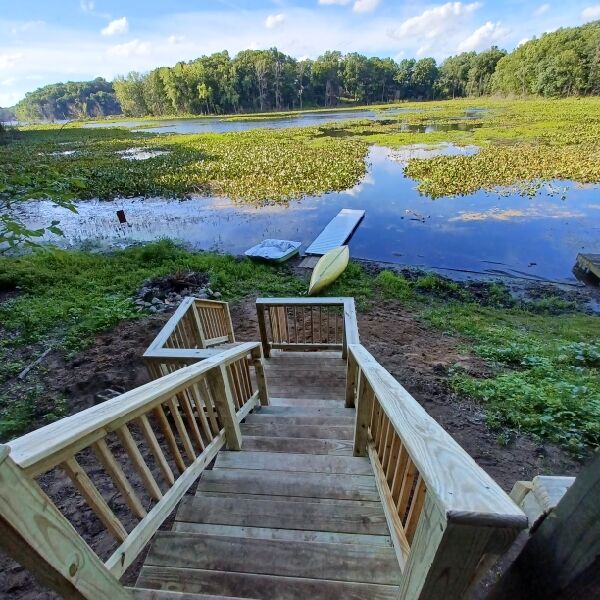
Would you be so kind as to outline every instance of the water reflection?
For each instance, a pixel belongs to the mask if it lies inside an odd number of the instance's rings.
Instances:
[[[341,208],[366,209],[366,215],[350,242],[352,256],[417,266],[495,273],[500,271],[561,280],[573,280],[571,270],[577,252],[597,252],[600,238],[600,211],[596,208],[600,185],[584,186],[568,182],[556,182],[566,193],[566,200],[545,186],[534,198],[481,192],[458,198],[443,198],[436,200],[420,195],[413,180],[403,176],[403,164],[408,152],[427,153],[432,151],[421,147],[391,152],[386,148],[372,147],[369,173],[358,185],[347,191],[306,198],[283,205],[259,207],[235,203],[223,198],[199,197],[183,201],[162,198],[80,202],[77,215],[54,207],[50,202],[30,202],[23,208],[23,216],[30,227],[39,227],[53,218],[59,218],[66,238],[46,237],[64,245],[76,245],[86,240],[110,246],[153,240],[163,236],[179,239],[201,249],[212,249],[239,254],[265,238],[298,239],[306,247]],[[445,144],[438,151],[447,153],[474,152]],[[125,211],[129,225],[120,226],[115,213],[119,208]]]

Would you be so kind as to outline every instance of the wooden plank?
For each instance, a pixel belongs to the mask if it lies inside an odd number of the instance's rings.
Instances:
[[[131,600],[131,595],[104,566],[101,561],[36,483],[25,476],[10,457],[8,447],[0,445],[0,548],[30,571],[40,583],[55,591],[65,600],[96,600],[101,597],[113,600]]]
[[[336,415],[330,416],[326,416],[318,413],[313,416],[309,415],[288,415],[262,414],[260,411],[249,415],[245,423],[252,424],[262,424],[277,427],[284,425],[301,425],[308,426],[312,425],[331,426],[352,426],[355,420],[353,416],[340,416]]]
[[[351,345],[350,349],[390,420],[424,480],[428,493],[438,504],[449,520],[492,526],[518,527],[523,528],[527,526],[527,518],[498,485],[456,442],[372,356],[361,345]]]
[[[249,538],[313,542],[363,544],[391,547],[391,540],[387,533],[383,535],[348,533],[343,533],[335,531],[326,531],[286,529],[265,527],[254,527],[204,523],[174,522],[172,531],[180,531],[189,533],[228,536],[238,538],[248,537]]]
[[[121,467],[108,447],[104,439],[95,443],[92,448],[101,465],[110,477],[134,515],[141,519],[145,517],[147,513],[141,502],[124,473]]]
[[[378,501],[379,497],[373,476],[359,475],[346,475],[298,472],[290,473],[279,471],[256,471],[229,469],[222,469],[204,472],[198,484],[198,490],[237,493],[245,493],[344,499],[357,500]]]
[[[275,343],[271,343],[271,347],[273,350],[292,351],[307,350],[311,351],[328,350],[342,350],[342,344],[316,342],[306,343],[299,343],[299,344],[287,342],[277,342]]]
[[[303,406],[272,406],[262,407],[255,414],[261,416],[276,416],[280,417],[291,416],[309,416],[320,415],[324,417],[333,417],[337,416],[354,418],[355,414],[354,410],[343,407],[342,405],[338,406],[316,407],[311,408]]]
[[[584,254],[580,253],[577,255],[576,262],[578,267],[585,272],[590,272],[594,274],[597,278],[600,278],[600,254]]]
[[[245,435],[243,439],[243,446],[242,451],[271,452],[298,453],[324,455],[353,456],[353,444],[351,440],[346,440],[302,438],[297,438],[279,437],[275,438],[268,436],[249,436]]]
[[[229,596],[220,596],[200,594],[188,594],[174,591],[158,590],[135,588],[125,588],[131,593],[135,600],[242,600],[242,599]]]
[[[349,440],[353,439],[353,428],[350,426],[326,426],[322,427],[318,426],[286,425],[280,425],[276,429],[272,426],[267,424],[263,425],[254,423],[252,424],[242,424],[240,428],[243,436],[249,435],[254,436],[290,437]]]
[[[114,514],[96,487],[74,457],[61,463],[61,467],[67,474],[88,505],[116,540],[121,542],[125,540],[127,536],[127,532],[120,521]]]
[[[230,498],[194,496],[185,498],[178,509],[176,520],[180,522],[217,524],[302,530],[308,528],[320,531],[382,535],[388,535],[386,519],[381,506],[370,507],[334,504],[313,503],[308,500],[304,502],[289,502],[285,501],[241,499],[234,495]]]
[[[54,455],[58,456],[67,448],[77,445],[82,437],[101,430],[105,432],[115,431],[124,424],[149,412],[193,383],[204,378],[205,374],[216,366],[229,363],[251,352],[256,346],[257,342],[247,342],[222,352],[205,360],[181,369],[100,404],[45,426],[10,442],[11,452],[14,461],[22,467],[27,468]]]
[[[330,250],[336,247],[343,245],[350,237],[360,222],[364,217],[366,211],[362,210],[344,208],[331,220],[315,240],[306,248],[305,253],[309,255],[323,255]]]
[[[266,375],[265,374],[264,361],[262,347],[261,345],[253,350],[251,354],[255,377],[261,406],[269,406],[269,394]]]
[[[306,502],[326,504],[334,504],[340,506],[361,506],[371,508],[377,508],[382,506],[380,500],[367,500],[347,499],[320,497],[309,497],[282,495],[239,493],[232,494],[228,492],[223,492],[200,490],[194,494],[199,497],[213,497],[226,498],[233,497],[241,499],[292,502]]]
[[[393,549],[383,547],[346,544],[296,542],[248,538],[236,539],[224,536],[201,536],[180,532],[158,532],[146,558],[146,565],[242,572],[246,573],[376,583],[396,586],[400,581],[400,573]]]
[[[351,600],[396,600],[398,592],[397,586],[344,582],[293,577],[272,576],[242,573],[232,573],[194,569],[184,569],[143,566],[136,585],[140,586],[162,588],[185,591],[191,593],[224,594],[228,596],[240,595],[246,598],[259,598],[263,600],[307,600],[330,600],[340,598]]]
[[[365,458],[338,456],[328,456],[308,454],[289,454],[270,452],[259,452],[245,451],[243,452],[221,452],[218,456],[214,468],[219,469],[233,468],[237,469],[260,470],[265,469],[273,471],[326,473],[340,473],[360,475],[372,475],[373,472],[369,460]]]
[[[372,389],[366,387],[366,379],[360,374],[358,389],[356,399],[358,404],[356,412],[353,438],[354,440],[354,456],[368,456],[367,446],[369,429],[371,414],[373,410],[374,396]]]
[[[224,435],[219,433],[206,448],[175,482],[162,498],[153,508],[142,521],[137,524],[123,544],[116,550],[106,562],[106,566],[115,577],[120,578],[125,571],[131,564],[146,545],[186,492],[196,481],[200,474],[224,445]]]
[[[280,298],[267,297],[263,298],[256,298],[256,306],[283,306],[287,305],[291,306],[295,305],[300,306],[313,306],[338,305],[343,306],[346,297],[290,297]]]
[[[170,487],[174,482],[174,476],[172,471],[153,431],[148,418],[146,415],[142,415],[137,421],[137,422],[160,469],[165,480]]]
[[[343,408],[344,406],[343,401],[338,399],[308,398],[270,397],[270,404],[273,406],[297,407],[308,408],[314,407],[319,408],[336,407]]]

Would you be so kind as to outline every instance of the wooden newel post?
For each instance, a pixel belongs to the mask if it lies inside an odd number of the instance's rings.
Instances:
[[[350,352],[347,358],[346,379],[345,407],[350,408],[355,407],[355,401],[357,378],[357,365],[356,360]]]
[[[356,400],[356,412],[354,438],[354,456],[368,456],[367,446],[368,440],[368,429],[373,405],[374,397],[372,390],[367,388],[367,384],[365,376],[360,372]]]
[[[0,548],[30,571],[38,581],[68,600],[91,600],[108,597],[112,600],[133,600],[132,596],[110,572],[34,480],[27,477],[9,455],[10,447],[0,444]]]
[[[236,409],[228,373],[227,369],[225,365],[221,365],[210,370],[207,375],[207,380],[220,418],[225,430],[225,436],[228,450],[240,450],[242,446],[242,437],[239,423],[237,419]]]
[[[269,406],[269,397],[266,377],[264,369],[262,348],[260,346],[255,348],[251,351],[252,361],[253,366],[254,366],[260,402],[262,406]]]
[[[264,357],[269,358],[270,356],[270,345],[268,340],[267,333],[265,317],[265,307],[261,304],[257,304],[257,313],[260,336],[263,349]]]

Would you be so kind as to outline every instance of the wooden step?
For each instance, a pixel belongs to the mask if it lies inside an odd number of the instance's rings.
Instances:
[[[335,407],[340,408],[344,407],[344,400],[337,398],[330,399],[320,398],[294,398],[286,396],[282,396],[272,395],[270,398],[270,406],[287,406],[309,408],[322,408]]]
[[[283,495],[240,493],[233,494],[226,492],[222,492],[201,490],[196,492],[196,496],[203,497],[219,497],[223,498],[230,497],[243,498],[257,500],[267,500],[293,502],[306,502],[307,500],[314,503],[346,505],[371,507],[382,506],[378,501],[332,498],[292,496]]]
[[[354,432],[354,427],[347,425],[337,426],[291,425],[283,424],[276,426],[256,422],[254,423],[244,423],[240,425],[242,437],[249,436],[293,437],[302,438],[332,439],[353,440]]]
[[[328,416],[317,414],[311,415],[307,414],[301,415],[282,415],[262,414],[262,411],[254,414],[250,414],[245,418],[245,423],[267,424],[273,427],[278,427],[282,425],[298,425],[341,426],[354,426],[355,416],[339,416],[341,415]]]
[[[141,588],[126,588],[131,594],[134,600],[249,600],[247,599],[241,599],[238,597],[204,594],[189,593],[164,590],[157,590]]]
[[[310,407],[304,406],[281,406],[270,405],[261,407],[251,414],[261,415],[278,416],[312,416],[319,415],[329,417],[339,416],[344,417],[350,417],[355,420],[355,410],[351,408],[346,408],[342,406]]]
[[[231,451],[222,451],[217,456],[214,469],[227,469],[231,468],[238,469],[263,470],[295,472],[352,474],[357,475],[374,475],[369,459],[362,457],[332,456],[322,455],[243,451],[245,452]]]
[[[305,578],[274,576],[189,569],[143,566],[137,584],[147,588],[165,588],[193,593],[218,594],[265,600],[335,600],[339,599],[350,600],[395,600],[400,592],[396,586],[309,579]]]
[[[246,537],[258,539],[266,539],[296,541],[314,542],[364,544],[387,546],[391,546],[391,540],[390,535],[345,533],[338,532],[307,530],[284,529],[278,528],[241,526],[206,523],[192,523],[175,521],[171,530],[192,533],[226,536],[242,538]]]
[[[269,389],[270,393],[277,397],[285,397],[303,399],[321,400],[322,399],[333,401],[343,401],[345,392],[342,387],[335,389],[322,386],[298,386],[291,384],[275,384],[268,380]]]
[[[242,451],[257,451],[312,454],[328,455],[349,456],[353,456],[353,440],[344,440],[300,438],[256,436],[245,436],[243,439]]]
[[[287,576],[355,582],[366,582],[397,586],[400,581],[400,573],[394,549],[369,545],[299,542],[191,534],[182,532],[172,532],[158,531],[149,549],[145,565],[156,566],[250,573],[266,575]]]
[[[177,512],[176,522],[203,523],[300,530],[308,528],[318,531],[381,535],[387,535],[388,531],[384,512],[381,506],[366,506],[347,504],[327,504],[312,502],[308,499],[304,502],[288,502],[284,499],[272,500],[241,499],[234,496],[226,498],[195,496],[189,496],[184,498]]]
[[[282,471],[260,471],[241,469],[214,469],[204,471],[198,484],[197,490],[236,493],[260,494],[322,498],[331,498],[355,500],[380,501],[376,486],[374,477],[366,475],[347,475],[297,472],[293,473]]]

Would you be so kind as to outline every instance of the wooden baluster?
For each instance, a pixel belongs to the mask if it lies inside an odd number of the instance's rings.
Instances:
[[[391,491],[392,497],[397,506],[407,462],[409,458],[408,453],[401,442],[397,461],[394,469],[392,482],[391,485]]]
[[[225,436],[227,443],[227,448],[231,450],[241,450],[242,440],[240,427],[237,418],[231,387],[226,368],[222,365],[221,365],[210,370],[207,375],[207,381],[213,397],[222,423],[225,429]]]
[[[203,325],[201,317],[196,302],[193,302],[191,305],[192,312],[197,331],[198,347],[201,348],[206,348],[206,336]]]
[[[237,412],[242,406],[242,396],[240,388],[237,367],[237,363],[233,363],[226,368],[228,375],[228,379],[231,383],[232,397]]]
[[[132,596],[110,572],[34,480],[28,478],[9,456],[10,447],[0,445],[0,532],[0,548],[30,571],[40,583],[55,591],[61,597],[67,600],[95,600],[99,598],[109,598],[113,600],[132,600]]]
[[[382,468],[387,477],[387,468],[389,463],[392,447],[396,437],[396,433],[390,421],[387,432],[383,454],[382,463]]]
[[[360,372],[359,378],[354,438],[354,456],[365,456],[368,454],[367,449],[370,417],[375,401],[373,390],[369,387],[365,376]]]
[[[402,484],[397,505],[397,512],[404,525],[406,512],[408,508],[408,503],[413,490],[413,486],[417,473],[416,467],[409,456],[408,458],[402,480]]]
[[[397,464],[400,450],[401,446],[401,442],[398,435],[394,429],[394,434],[389,456],[388,457],[387,465],[384,468],[385,473],[388,484],[391,487],[393,480],[394,473],[394,469]]]
[[[293,307],[294,331],[294,341],[297,345],[298,341],[298,328],[297,309],[295,304]]]
[[[195,461],[196,456],[192,444],[180,414],[177,404],[176,398],[172,397],[167,402],[177,431],[186,454],[191,462]]]
[[[222,426],[218,416],[215,410],[214,400],[206,378],[204,378],[198,383],[202,390],[205,401],[205,405],[212,430],[213,436],[218,434],[220,431]]]
[[[59,465],[65,471],[88,505],[116,540],[121,543],[127,538],[127,532],[122,524],[110,508],[94,484],[73,456]]]
[[[203,451],[205,446],[200,433],[188,396],[188,390],[185,390],[176,396],[186,416],[186,420],[193,437],[197,445],[200,449],[200,453]]]
[[[174,484],[174,476],[172,471],[153,431],[148,418],[146,415],[142,415],[136,420],[144,436],[149,447],[153,454],[165,480],[170,487]]]
[[[158,501],[162,498],[162,493],[143,457],[127,426],[128,425],[124,425],[115,431],[121,443],[126,450],[135,469],[142,480],[146,489],[151,497]]]
[[[378,451],[378,458],[383,467],[383,461],[387,444],[390,439],[390,432],[393,428],[389,420],[386,415],[381,437],[380,436]]]
[[[190,388],[192,396],[196,409],[200,423],[200,426],[208,442],[212,440],[214,436],[207,419],[205,412],[205,401],[200,390],[200,386],[197,384],[192,384],[191,388]]]
[[[98,460],[106,472],[111,478],[123,498],[135,516],[141,519],[145,517],[147,513],[142,504],[124,473],[121,467],[108,447],[105,439],[100,439],[91,446]]]
[[[223,309],[225,317],[227,332],[228,338],[231,343],[235,343],[235,336],[229,306],[226,302],[223,306]]]
[[[159,406],[152,410],[168,445],[178,470],[181,474],[185,471],[186,467],[176,442],[175,437],[162,406]]]
[[[405,525],[405,532],[409,543],[412,543],[420,515],[423,507],[426,491],[425,484],[419,473],[417,480]]]

